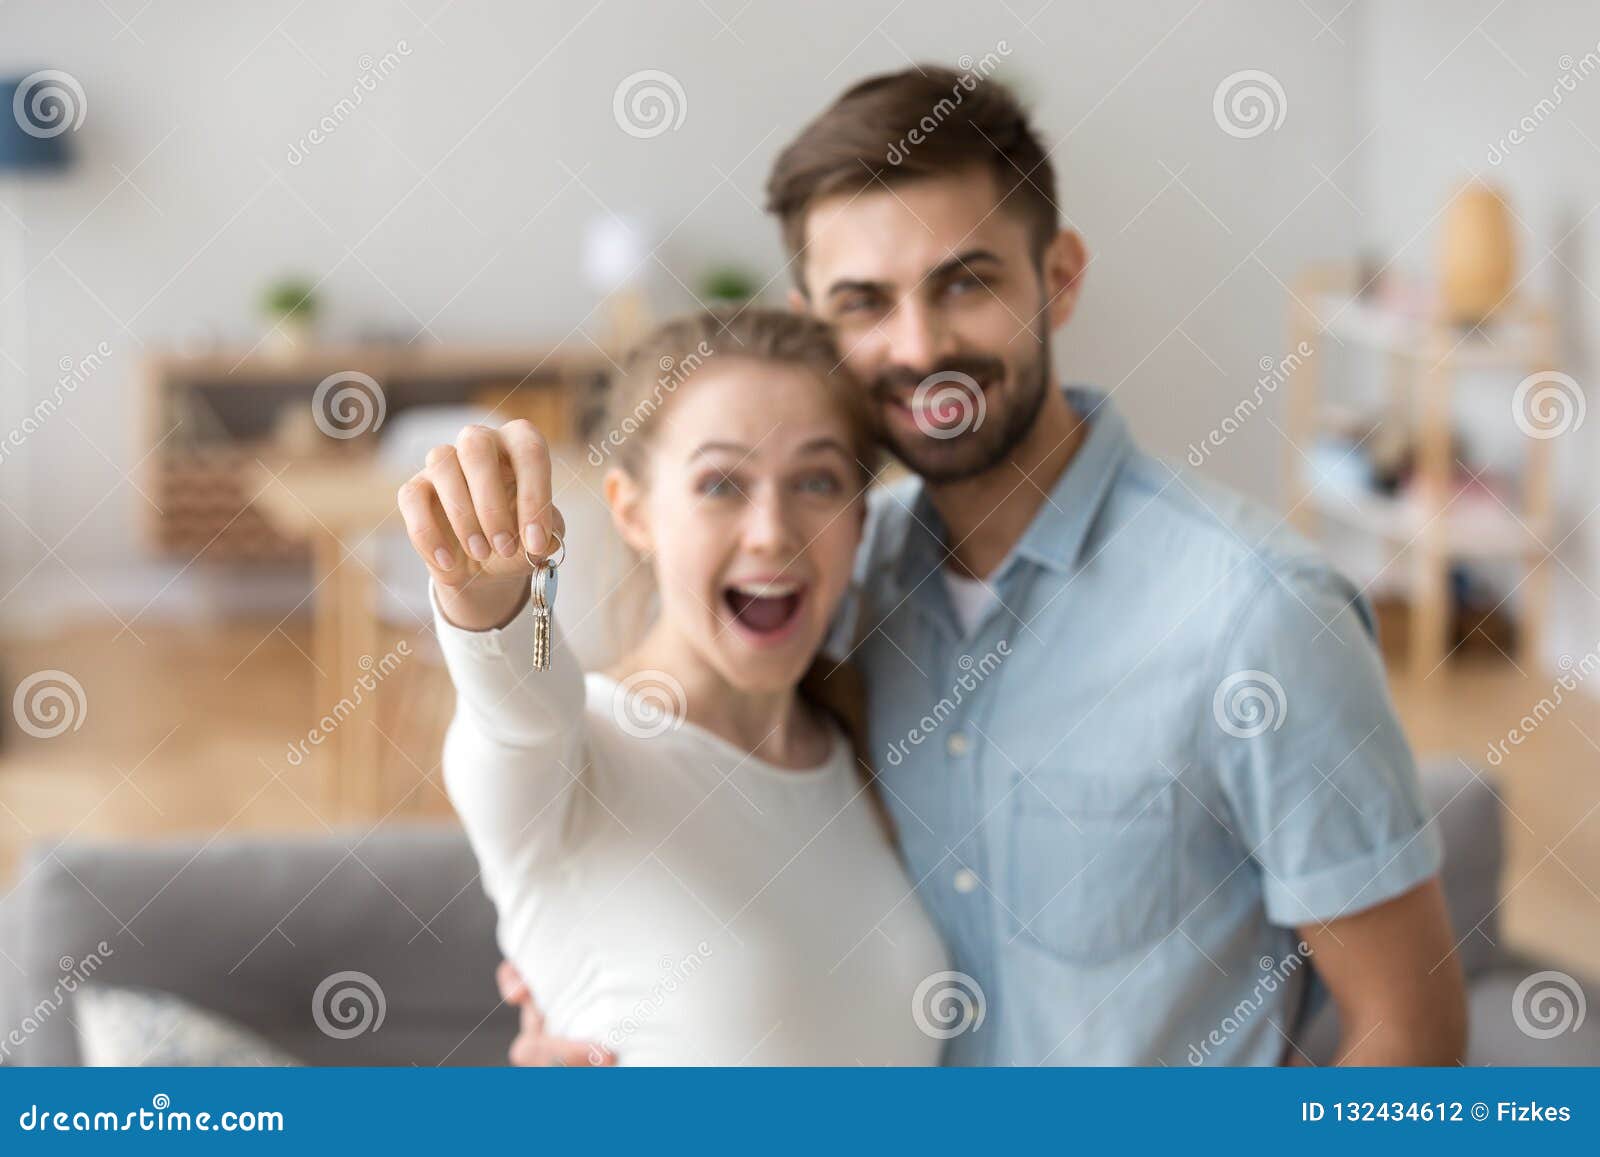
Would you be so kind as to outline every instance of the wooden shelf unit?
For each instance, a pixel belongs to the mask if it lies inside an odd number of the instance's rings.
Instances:
[[[305,541],[287,538],[251,506],[257,459],[280,463],[285,459],[356,465],[372,459],[382,427],[345,440],[319,434],[291,453],[273,437],[285,408],[303,404],[307,418],[317,386],[330,375],[352,371],[370,376],[384,392],[384,423],[411,406],[471,403],[490,409],[498,420],[529,416],[554,438],[572,435],[577,415],[610,374],[615,362],[603,351],[590,347],[404,346],[329,346],[315,347],[289,357],[221,350],[199,355],[156,352],[143,365],[147,492],[160,512],[146,504],[145,540],[153,554],[219,562],[302,565],[308,557]]]
[[[1521,663],[1536,665],[1547,613],[1548,583],[1543,542],[1552,541],[1551,441],[1526,437],[1519,502],[1506,504],[1473,499],[1458,485],[1452,445],[1455,377],[1460,371],[1502,368],[1522,376],[1557,370],[1557,329],[1549,307],[1520,297],[1509,299],[1493,319],[1470,331],[1439,316],[1412,316],[1386,307],[1358,292],[1362,282],[1354,265],[1313,266],[1296,282],[1290,302],[1289,348],[1305,342],[1312,351],[1291,380],[1288,404],[1288,499],[1296,526],[1315,536],[1319,517],[1339,521],[1410,555],[1408,664],[1414,676],[1427,677],[1447,658],[1451,563],[1466,557],[1501,557],[1521,561],[1526,572],[1517,589],[1522,603],[1516,634]],[[1388,356],[1386,413],[1416,434],[1415,478],[1409,493],[1400,497],[1364,496],[1353,500],[1317,492],[1307,469],[1308,453],[1338,408],[1323,395],[1323,346],[1329,338]],[[1508,389],[1506,415],[1512,415]]]

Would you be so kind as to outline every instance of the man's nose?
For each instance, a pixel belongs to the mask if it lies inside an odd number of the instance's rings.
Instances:
[[[889,360],[895,365],[907,367],[925,374],[933,371],[939,362],[953,353],[953,337],[938,310],[920,302],[910,301],[902,304],[895,312],[887,329]]]

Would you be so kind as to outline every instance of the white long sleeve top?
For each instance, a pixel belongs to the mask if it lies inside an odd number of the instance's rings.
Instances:
[[[429,585],[437,632],[458,700],[442,753],[444,781],[478,858],[485,890],[497,908],[499,947],[529,981],[553,1034],[606,1045],[623,1064],[937,1064],[942,1040],[915,1002],[948,966],[944,949],[873,812],[846,738],[835,730],[831,756],[819,767],[796,771],[767,764],[693,724],[650,715],[604,674],[582,675],[557,632],[550,671],[532,669],[532,606],[501,628],[475,633],[447,621]]]

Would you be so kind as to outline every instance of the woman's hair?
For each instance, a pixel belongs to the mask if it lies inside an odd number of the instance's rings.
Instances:
[[[596,467],[613,463],[636,478],[642,478],[650,444],[662,411],[678,389],[692,382],[695,374],[725,358],[739,358],[811,370],[848,426],[851,449],[860,468],[863,487],[874,476],[879,453],[876,413],[863,388],[845,369],[830,327],[808,315],[784,310],[730,307],[694,313],[665,323],[640,341],[625,357],[621,372],[608,384],[597,433],[589,447],[589,462]]]

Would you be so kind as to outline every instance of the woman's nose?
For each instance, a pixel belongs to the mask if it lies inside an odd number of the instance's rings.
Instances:
[[[773,554],[785,554],[792,550],[796,540],[796,533],[788,506],[781,497],[769,491],[755,495],[748,506],[744,529],[744,536],[747,549]]]

